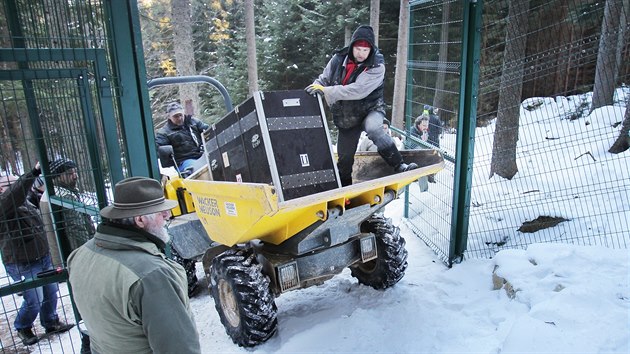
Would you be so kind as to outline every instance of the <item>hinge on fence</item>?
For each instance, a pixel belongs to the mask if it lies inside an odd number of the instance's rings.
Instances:
[[[106,76],[102,76],[99,80],[98,86],[99,92],[101,97],[112,97],[111,88],[110,82]]]

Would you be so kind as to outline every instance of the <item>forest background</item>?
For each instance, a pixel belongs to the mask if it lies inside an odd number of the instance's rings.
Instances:
[[[247,62],[246,17],[246,1],[216,0],[205,1],[159,0],[139,0],[139,7],[145,58],[148,79],[160,77],[191,75],[206,75],[215,78],[226,87],[235,106],[247,98],[249,92]],[[302,89],[312,82],[322,71],[334,49],[343,47],[349,39],[352,32],[359,24],[370,24],[370,1],[345,0],[339,1],[302,1],[296,0],[262,1],[255,0],[254,5],[258,76],[257,86],[261,91]],[[150,92],[156,128],[163,124],[165,117],[163,110],[166,102],[191,100],[195,115],[209,124],[215,122],[226,113],[222,99],[217,90],[208,85],[189,85],[179,86],[169,86]],[[386,100],[391,107],[396,56],[400,5],[400,0],[380,0],[379,31],[378,45],[386,58]]]
[[[402,112],[392,112],[400,27],[408,19],[401,16],[400,7],[408,5],[409,1],[391,0],[350,0],[328,1],[278,0],[273,1],[251,0],[244,1],[222,0],[139,0],[139,8],[147,74],[148,78],[190,75],[207,75],[219,80],[227,89],[235,105],[246,99],[249,92],[246,27],[248,2],[254,7],[257,88],[264,91],[302,89],[313,81],[322,71],[333,51],[346,45],[353,30],[360,24],[372,24],[378,34],[378,45],[385,58],[386,67],[385,100],[388,106],[388,118],[394,113],[393,122],[401,129]],[[531,0],[525,10],[529,29],[523,54],[531,66],[525,69],[520,100],[534,96],[572,95],[593,91],[596,63],[571,63],[559,65],[560,56],[577,57],[570,47],[584,48],[586,42],[593,42],[592,48],[596,52],[604,18],[604,2],[593,0],[555,0],[551,1]],[[500,92],[492,88],[501,78],[506,49],[507,19],[510,7],[523,9],[522,1],[489,0],[484,2],[485,30],[482,41],[482,78],[477,114],[479,127],[495,118]],[[190,107],[196,116],[208,123],[216,122],[226,113],[221,96],[210,85],[180,85],[151,90],[151,100],[155,127],[159,127],[165,120],[163,109],[166,102],[191,100]],[[630,76],[630,46],[627,40],[621,40],[619,52],[621,61],[617,77],[624,78]],[[425,23],[444,21],[441,11],[427,10]],[[560,33],[551,34],[543,28],[552,21],[564,23]],[[415,44],[436,36],[428,31],[440,30],[439,26],[426,26],[426,39],[414,37]],[[455,114],[443,117],[447,126],[456,127]],[[558,55],[557,59],[547,56],[534,57],[537,52]],[[461,33],[449,33],[447,38],[461,38]],[[458,26],[443,26],[450,31],[459,31]],[[432,98],[422,97],[419,102],[433,102]],[[453,1],[443,1],[445,6]]]
[[[213,77],[225,85],[235,105],[244,101],[254,88],[265,91],[302,89],[319,76],[334,50],[347,44],[353,30],[360,24],[371,24],[377,32],[378,44],[386,60],[385,102],[388,106],[388,116],[396,128],[403,128],[403,117],[409,122],[425,104],[431,104],[440,109],[441,118],[450,129],[458,126],[457,118],[473,116],[468,112],[459,112],[462,29],[462,8],[470,2],[457,0],[349,0],[327,1],[293,0],[137,0],[147,79],[204,74]],[[596,108],[613,104],[613,89],[626,85],[630,76],[630,30],[628,18],[630,2],[621,0],[484,0],[481,30],[481,57],[476,116],[478,126],[484,126],[496,119],[498,138],[492,172],[508,178],[514,177],[520,103],[531,97],[571,96],[593,92],[592,104],[584,103],[565,118],[573,120],[586,116]],[[191,113],[208,123],[215,123],[227,113],[221,95],[211,85],[166,85],[149,91],[154,128],[159,128],[166,120],[164,109],[166,102],[181,100]],[[8,137],[21,137],[28,124],[15,105],[5,105],[6,116],[0,131],[3,143],[0,159],[5,170],[19,171],[17,160],[37,155],[26,153],[26,143]],[[27,6],[25,16],[40,16],[33,24],[50,21],[50,29],[64,28],[69,34],[63,41],[47,43],[43,47],[72,46],[71,41],[84,35],[61,16],[54,20],[30,11]],[[67,126],[69,131],[81,131],[68,113],[69,104],[62,109],[52,104],[45,113],[54,126]],[[629,145],[630,115],[626,113],[619,136],[616,153],[627,150]],[[89,13],[90,2],[66,3],[66,12]],[[10,47],[8,27],[0,23],[2,48]],[[442,64],[449,66],[447,79],[441,85],[439,71]],[[405,93],[406,63],[410,63],[410,90]],[[41,0],[36,7],[49,6],[52,15],[56,2]],[[55,129],[55,140],[62,144],[64,135]],[[410,3],[414,13],[411,19],[405,18]],[[52,155],[61,154],[62,146],[57,149]],[[78,148],[75,155],[87,149]],[[33,33],[46,33],[34,28]],[[404,43],[412,36],[412,44]]]

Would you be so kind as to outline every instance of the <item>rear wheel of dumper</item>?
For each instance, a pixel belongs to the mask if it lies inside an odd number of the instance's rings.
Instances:
[[[251,347],[266,341],[277,331],[277,309],[273,296],[270,291],[270,279],[262,273],[262,267],[257,261],[253,252],[246,250],[229,250],[214,258],[210,271],[210,291],[214,299],[216,309],[225,328],[227,333],[237,345]]]
[[[366,231],[373,233],[376,237],[377,254],[377,258],[365,263],[359,263],[351,266],[351,275],[357,278],[360,283],[370,286],[376,289],[384,289],[393,286],[403,277],[408,264],[407,259],[408,253],[405,247],[406,242],[400,235],[400,229],[392,224],[390,219],[379,216],[374,216],[367,220],[365,225]]]

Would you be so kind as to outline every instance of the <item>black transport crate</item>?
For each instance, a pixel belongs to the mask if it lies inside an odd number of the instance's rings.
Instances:
[[[207,160],[212,179],[218,181],[227,181],[265,183],[274,185],[278,193],[280,202],[340,187],[338,172],[331,148],[330,137],[321,98],[311,96],[301,89],[292,91],[255,92],[253,96],[238,106],[204,133],[204,141]]]

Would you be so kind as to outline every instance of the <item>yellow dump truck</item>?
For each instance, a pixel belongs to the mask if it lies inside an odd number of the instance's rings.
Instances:
[[[201,258],[220,319],[235,344],[247,347],[254,346],[268,340],[277,331],[277,312],[275,298],[285,292],[321,284],[349,267],[352,275],[361,283],[376,289],[383,289],[393,286],[403,277],[407,264],[405,241],[399,234],[399,228],[383,215],[383,207],[399,196],[406,186],[423,176],[434,174],[443,168],[443,157],[434,150],[402,151],[405,161],[418,163],[418,169],[396,174],[376,152],[361,152],[356,155],[352,185],[341,187],[320,99],[289,91],[278,93],[260,93],[238,107],[205,134],[206,162],[202,168],[185,178],[173,176],[166,181],[165,193],[167,198],[177,200],[180,205],[172,211],[175,217],[169,229],[178,253],[188,259]],[[310,150],[310,141],[317,141],[326,148]],[[297,166],[284,168],[294,160]],[[265,161],[256,161],[256,155]]]

